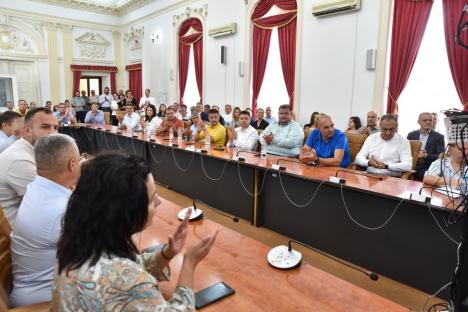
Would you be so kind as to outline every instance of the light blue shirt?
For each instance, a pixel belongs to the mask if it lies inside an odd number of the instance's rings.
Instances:
[[[52,283],[56,258],[57,245],[61,232],[62,218],[65,212],[72,191],[42,176],[37,176],[29,185],[18,211],[14,228],[11,237],[12,268],[13,276],[13,289],[10,295],[10,301],[13,307],[41,302],[50,301],[52,293]]]
[[[60,125],[68,124],[69,126],[71,123],[70,116],[71,112],[66,116],[62,116],[60,112],[58,111],[53,113],[58,120]]]
[[[114,99],[112,95],[110,93],[108,94],[101,94],[99,98],[99,103],[101,106],[101,108],[109,107],[110,109],[111,104]]]
[[[85,119],[85,123],[95,124],[100,125],[105,125],[105,116],[103,111],[99,110],[98,110],[96,115],[91,114],[94,112],[91,110],[87,112]]]
[[[261,143],[265,142],[263,138],[268,135],[273,134],[273,139],[271,143],[267,147],[267,152],[273,154],[284,156],[296,156],[300,154],[300,149],[303,145],[304,133],[302,128],[294,121],[290,121],[288,124],[282,125],[278,122],[271,124],[265,129],[261,135]]]
[[[0,130],[0,153],[2,152],[17,140],[17,137],[13,135],[11,136],[7,136],[4,132]]]
[[[273,124],[278,121],[276,119],[276,117],[275,119],[272,115],[270,118],[266,116],[265,115],[264,120],[268,122],[270,126],[271,125]]]
[[[425,173],[425,176],[433,176],[440,177],[444,176],[447,182],[451,181],[455,182],[456,181],[460,181],[461,191],[465,195],[468,191],[468,168],[465,166],[463,174],[460,169],[457,171],[453,168],[452,163],[450,158],[444,158],[442,159],[438,159],[433,162],[429,168]]]

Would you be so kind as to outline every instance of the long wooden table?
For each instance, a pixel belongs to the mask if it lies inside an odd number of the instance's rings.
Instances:
[[[168,139],[151,136],[152,142],[146,134],[124,131],[119,135],[115,127],[108,126],[104,129],[83,127],[64,128],[60,131],[74,136],[82,152],[96,153],[107,150],[122,150],[145,157],[151,165],[156,181],[192,198],[200,199],[206,204],[250,221],[256,226],[263,226],[294,239],[298,240],[346,260],[426,292],[433,293],[452,278],[456,263],[456,245],[446,234],[456,241],[461,237],[462,221],[446,227],[446,221],[458,215],[447,197],[429,189],[422,189],[423,183],[385,176],[381,180],[360,175],[357,171],[338,172],[339,168],[306,166],[292,159],[270,155],[263,159],[255,155],[228,148],[222,151],[211,149],[206,155],[197,151],[202,145],[191,146],[184,143],[178,147],[170,146]],[[432,196],[431,206],[409,200],[410,193],[417,193],[421,190],[422,195]],[[329,177],[336,175],[347,180],[343,186],[328,182]],[[278,163],[286,167],[286,171],[273,170],[272,165]],[[244,163],[233,160],[239,151],[238,156],[244,158]],[[447,298],[449,292],[443,292],[440,297]]]
[[[196,271],[194,291],[198,291],[221,281],[225,282],[235,289],[235,294],[209,306],[204,310],[211,311],[341,311],[410,311],[403,307],[313,267],[306,264],[295,270],[287,271],[276,270],[267,264],[266,255],[270,249],[269,247],[209,220],[205,219],[190,224],[185,249],[198,243],[200,239],[219,230],[219,235],[210,253],[198,267]],[[162,203],[157,209],[153,225],[141,233],[140,248],[146,248],[167,242],[167,237],[174,232],[178,224],[177,213],[181,208],[170,202],[162,199]],[[172,279],[169,283],[162,283],[163,292],[169,296],[175,288],[182,261],[182,255],[178,255],[171,263]]]

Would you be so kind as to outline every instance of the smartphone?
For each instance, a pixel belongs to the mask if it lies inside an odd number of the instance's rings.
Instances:
[[[195,305],[196,309],[200,309],[208,305],[218,301],[222,299],[235,293],[235,290],[228,285],[223,282],[221,282],[206,288],[195,293]]]

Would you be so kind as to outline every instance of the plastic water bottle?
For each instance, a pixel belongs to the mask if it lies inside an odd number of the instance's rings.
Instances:
[[[178,132],[177,137],[179,147],[180,146],[182,145],[183,136],[182,129],[180,128],[178,128]]]
[[[170,127],[169,132],[169,139],[170,143],[173,143],[174,133],[173,129],[174,128]]]
[[[210,150],[211,148],[211,137],[207,134],[205,137],[205,146],[207,150]]]
[[[264,159],[266,158],[267,154],[267,143],[266,145],[263,141],[261,144],[261,158]]]

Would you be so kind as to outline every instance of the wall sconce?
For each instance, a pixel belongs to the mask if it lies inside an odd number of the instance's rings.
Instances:
[[[156,43],[159,39],[159,36],[160,35],[153,33],[151,36],[152,43],[155,43],[156,40]]]

